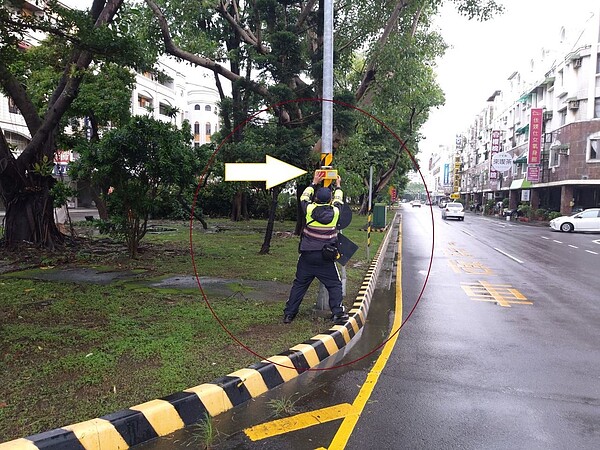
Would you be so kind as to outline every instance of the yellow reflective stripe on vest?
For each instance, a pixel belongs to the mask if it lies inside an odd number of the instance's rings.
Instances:
[[[312,203],[307,206],[306,218],[307,228],[324,229],[328,229],[326,228],[335,229],[339,216],[340,212],[338,206],[333,206],[334,216],[332,221],[326,224],[322,224],[312,218],[312,213],[315,208],[319,206],[324,206]]]

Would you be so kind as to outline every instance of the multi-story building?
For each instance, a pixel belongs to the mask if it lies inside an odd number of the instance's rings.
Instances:
[[[456,154],[461,160],[461,198],[468,203],[484,203],[488,200],[509,198],[510,207],[514,208],[521,202],[527,201],[533,209],[542,208],[569,214],[574,208],[600,206],[600,8],[583,26],[573,28],[570,35],[565,27],[561,28],[558,43],[553,51],[543,50],[529,62],[529,67],[511,74],[504,89],[494,91],[487,100],[485,106],[464,135],[465,147],[456,146]],[[512,168],[502,172],[492,169],[491,160],[494,152],[507,152],[513,160]]]

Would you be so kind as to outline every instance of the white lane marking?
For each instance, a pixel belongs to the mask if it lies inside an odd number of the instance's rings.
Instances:
[[[564,243],[562,241],[554,240],[553,241],[553,242],[561,244]]]
[[[591,241],[596,244],[599,244],[600,246],[600,239],[596,240]]]
[[[497,248],[493,248],[497,251],[515,261],[519,263],[523,264],[524,262],[513,256]]]
[[[542,239],[550,240],[550,238],[545,236],[541,236]]]
[[[568,244],[569,247],[575,248],[577,248],[575,249],[580,248],[574,245]]]
[[[467,231],[463,230],[462,231],[463,233],[468,235],[469,236],[473,237],[475,236]]]
[[[584,250],[587,252],[593,254],[598,255],[598,253],[590,250]]]

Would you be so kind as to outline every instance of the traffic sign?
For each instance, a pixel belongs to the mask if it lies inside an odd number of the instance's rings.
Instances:
[[[449,195],[450,198],[455,200],[460,198],[460,194],[456,192]]]

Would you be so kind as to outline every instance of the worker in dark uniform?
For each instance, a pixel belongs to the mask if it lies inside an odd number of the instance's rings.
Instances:
[[[329,294],[329,306],[332,313],[332,319],[335,324],[343,324],[349,319],[342,304],[342,283],[334,260],[325,259],[323,255],[323,247],[327,244],[336,244],[338,231],[336,227],[340,214],[340,208],[343,204],[343,193],[340,187],[342,179],[338,176],[332,202],[332,191],[327,187],[318,187],[323,178],[317,171],[310,186],[305,189],[300,198],[301,206],[306,218],[306,225],[302,231],[299,249],[300,253],[294,282],[284,310],[284,323],[290,323],[296,316],[304,296],[315,277],[325,286]]]

